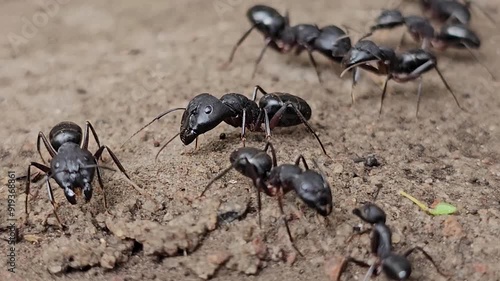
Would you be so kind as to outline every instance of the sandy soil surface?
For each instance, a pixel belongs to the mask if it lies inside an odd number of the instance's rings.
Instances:
[[[364,78],[356,90],[357,104],[351,109],[348,79],[338,79],[339,69],[317,56],[327,90],[319,85],[305,55],[296,57],[268,52],[255,78],[250,80],[253,63],[262,45],[262,36],[252,34],[227,69],[219,69],[235,42],[249,26],[244,14],[257,1],[201,0],[172,1],[92,0],[86,1],[66,0],[48,7],[33,1],[3,0],[0,21],[0,120],[1,198],[2,238],[8,238],[6,175],[11,170],[21,177],[30,161],[41,161],[35,151],[38,131],[48,132],[58,122],[68,120],[83,125],[86,119],[92,121],[102,142],[113,149],[133,179],[144,191],[142,195],[127,183],[119,173],[105,171],[104,178],[110,213],[105,212],[101,190],[96,186],[93,199],[87,204],[69,205],[60,188],[53,184],[56,200],[61,203],[60,216],[70,228],[62,233],[56,222],[44,187],[36,199],[31,199],[29,222],[19,230],[24,238],[15,246],[16,274],[9,274],[2,260],[3,280],[198,280],[211,277],[216,280],[330,280],[336,257],[349,256],[369,260],[369,236],[362,236],[347,244],[346,240],[359,220],[350,213],[360,202],[369,200],[377,187],[382,187],[377,203],[387,212],[388,222],[394,233],[395,250],[403,251],[415,245],[424,247],[453,280],[500,280],[500,191],[500,105],[499,86],[466,52],[448,51],[439,55],[440,67],[468,113],[460,111],[435,74],[431,72],[424,76],[424,92],[419,119],[414,118],[417,83],[391,84],[383,116],[377,120],[380,87],[370,79]],[[162,143],[179,131],[180,112],[164,118],[120,148],[125,139],[159,113],[172,107],[183,107],[197,93],[208,92],[218,97],[229,91],[250,95],[256,83],[270,91],[289,92],[307,99],[313,110],[312,123],[333,159],[324,156],[303,126],[274,130],[273,138],[280,163],[290,163],[301,152],[307,159],[316,158],[326,174],[334,196],[334,210],[326,223],[291,194],[286,196],[285,208],[296,244],[306,257],[296,256],[287,239],[275,199],[263,199],[263,228],[258,229],[255,196],[250,181],[234,171],[215,184],[202,200],[196,199],[204,185],[229,163],[229,153],[240,146],[238,129],[223,125],[202,136],[197,151],[175,139],[154,162],[157,141]],[[268,1],[281,11],[290,10],[292,23],[345,24],[364,31],[387,1],[298,1]],[[472,25],[484,40],[478,56],[500,77],[500,32],[478,13],[474,13]],[[429,205],[438,200],[453,203],[460,210],[455,216],[430,217],[397,193],[404,189]],[[421,254],[413,255],[413,280],[444,280]],[[16,211],[20,223],[24,218],[24,187],[18,181]],[[351,265],[341,280],[361,280],[367,270]],[[379,34],[375,39],[393,46],[401,31]],[[355,159],[375,154],[381,165],[377,167],[366,167]],[[247,146],[263,147],[264,135],[252,132],[247,139]],[[498,3],[494,0],[479,2],[498,18]],[[2,240],[0,246],[3,260],[9,252],[9,245]],[[231,223],[222,220],[220,216],[244,215]],[[408,4],[404,11],[419,13],[419,8]],[[107,155],[105,165],[113,164]]]

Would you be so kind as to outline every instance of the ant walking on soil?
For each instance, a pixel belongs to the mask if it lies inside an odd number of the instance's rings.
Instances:
[[[362,267],[369,268],[364,280],[365,281],[369,280],[372,275],[378,276],[382,271],[390,280],[407,280],[410,276],[412,271],[412,267],[408,258],[414,251],[420,251],[432,264],[442,276],[447,277],[447,275],[442,273],[430,255],[422,248],[417,246],[410,249],[402,254],[398,254],[393,251],[392,240],[392,233],[390,229],[386,224],[386,213],[379,207],[372,203],[367,203],[362,206],[353,210],[353,214],[357,216],[364,221],[372,225],[372,228],[358,233],[358,235],[371,232],[371,253],[377,257],[376,262],[371,265],[363,261],[351,257],[347,257],[343,266],[342,273],[350,262]]]
[[[294,164],[285,164],[277,165],[276,154],[272,144],[268,142],[263,150],[250,147],[246,147],[240,148],[230,154],[230,159],[231,165],[222,171],[210,181],[200,195],[202,197],[212,184],[234,168],[243,175],[251,179],[257,192],[257,199],[259,227],[261,226],[261,198],[260,193],[263,192],[269,196],[277,198],[278,203],[282,217],[284,221],[289,238],[295,250],[302,255],[293,243],[293,239],[286,219],[284,213],[282,200],[285,194],[293,190],[299,198],[311,208],[315,209],[319,214],[326,217],[331,213],[333,207],[331,189],[323,173],[311,170],[303,156],[299,155]],[[266,153],[270,148],[272,157]],[[305,169],[304,171],[300,166],[301,161]],[[313,160],[314,165],[319,169],[317,163]]]
[[[422,79],[421,75],[433,69],[435,69],[447,89],[454,99],[458,107],[464,111],[454,93],[437,67],[437,58],[431,53],[423,49],[416,49],[410,50],[397,54],[393,49],[385,47],[380,47],[371,41],[367,40],[362,40],[355,45],[343,59],[344,70],[341,75],[342,76],[345,72],[354,67],[358,67],[378,75],[386,75],[380,104],[379,115],[381,115],[387,88],[387,84],[390,79],[400,83],[404,83],[412,80],[419,79],[419,83],[417,95],[417,102],[416,115],[418,118],[418,114],[422,89]],[[370,64],[375,63],[376,67]]]
[[[255,28],[265,36],[265,44],[254,64],[254,69],[252,74],[252,78],[254,77],[258,66],[262,59],[266,50],[270,47],[280,53],[288,53],[295,49],[295,55],[299,55],[303,50],[307,51],[309,59],[316,72],[319,83],[323,83],[321,77],[316,61],[313,56],[313,52],[317,51],[333,62],[340,63],[344,55],[348,52],[351,47],[351,41],[348,34],[337,26],[332,25],[320,28],[316,25],[308,24],[300,24],[290,27],[288,11],[284,17],[272,7],[261,5],[257,5],[250,8],[247,12],[247,16],[252,26],[242,36],[233,47],[226,65],[231,63],[238,48]]]
[[[252,99],[249,99],[245,96],[237,93],[229,93],[224,95],[219,99],[207,93],[203,93],[194,97],[188,104],[186,108],[174,108],[162,113],[132,135],[125,143],[155,121],[174,111],[180,110],[184,111],[181,121],[180,132],[170,139],[162,146],[156,155],[155,160],[161,151],[172,141],[179,135],[183,144],[188,145],[194,141],[201,135],[213,129],[222,122],[224,122],[234,127],[241,127],[241,139],[244,147],[245,143],[246,129],[255,132],[265,131],[268,139],[271,137],[271,130],[277,127],[286,127],[304,124],[310,132],[316,139],[321,147],[324,154],[328,155],[321,141],[315,132],[307,122],[311,118],[312,110],[308,103],[300,97],[287,93],[278,92],[268,93],[261,87],[257,85],[254,89]],[[258,91],[263,95],[257,105],[256,101]],[[264,130],[261,128],[264,123]]]
[[[28,219],[28,197],[30,193],[31,175],[31,168],[34,167],[42,171],[45,175],[44,179],[55,217],[62,228],[65,228],[57,213],[58,206],[54,199],[53,193],[49,179],[53,177],[57,184],[62,188],[67,199],[72,204],[76,204],[76,195],[83,191],[84,197],[86,202],[90,201],[93,191],[92,182],[96,173],[100,187],[103,191],[104,206],[107,208],[107,202],[100,169],[112,169],[98,164],[104,150],[107,150],[112,159],[119,169],[133,186],[136,187],[118,159],[108,146],[101,145],[97,135],[91,123],[87,121],[84,135],[81,127],[72,122],[62,122],[53,127],[49,134],[49,140],[43,132],[39,132],[37,139],[37,150],[42,160],[43,164],[32,161],[28,167],[26,179],[26,199],[25,203],[26,223]],[[98,150],[93,154],[88,150],[89,138],[89,128],[98,146]],[[50,166],[48,166],[41,153],[41,140],[51,157]]]
[[[494,81],[496,78],[492,73],[479,59],[472,50],[480,48],[481,42],[477,34],[466,25],[461,23],[453,22],[448,23],[442,26],[439,32],[435,31],[429,20],[419,16],[403,16],[399,10],[385,10],[377,17],[375,25],[370,28],[370,32],[361,37],[360,41],[372,35],[375,31],[385,29],[391,29],[405,24],[414,41],[421,42],[421,48],[426,50],[431,47],[438,50],[443,51],[449,48],[460,49],[467,49],[471,55],[489,74]],[[398,45],[397,49],[402,45],[404,37],[404,33]]]

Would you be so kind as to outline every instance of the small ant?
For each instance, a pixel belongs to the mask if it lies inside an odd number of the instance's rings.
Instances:
[[[272,144],[268,142],[263,150],[250,147],[246,147],[240,148],[231,153],[230,158],[231,165],[222,171],[210,181],[200,195],[201,198],[212,184],[234,168],[239,172],[252,180],[257,192],[258,215],[259,227],[261,226],[261,198],[260,193],[263,192],[269,196],[277,198],[278,203],[286,228],[289,238],[296,251],[301,252],[295,247],[288,224],[284,216],[283,204],[282,200],[284,195],[293,190],[299,198],[311,208],[315,209],[319,214],[326,217],[332,212],[332,196],[330,187],[322,171],[318,172],[309,169],[306,159],[301,155],[298,156],[294,164],[285,164],[277,165],[276,154]],[[304,165],[305,170],[299,167],[300,161]],[[272,157],[266,153],[270,148]],[[315,160],[313,160],[314,165],[319,169]]]
[[[386,224],[386,213],[379,207],[372,203],[365,203],[364,205],[353,210],[353,214],[357,216],[365,222],[372,224],[373,228],[358,233],[358,235],[371,232],[371,253],[377,257],[377,261],[371,266],[367,263],[350,257],[346,258],[346,263],[343,267],[344,272],[348,263],[354,263],[358,265],[369,269],[363,281],[367,281],[373,275],[378,276],[382,271],[390,280],[405,280],[410,277],[412,270],[411,264],[408,258],[415,250],[422,252],[427,259],[431,262],[441,276],[447,277],[447,275],[442,273],[430,255],[422,248],[417,246],[410,249],[401,255],[393,252],[392,239],[392,233],[390,229]]]
[[[435,32],[434,28],[428,20],[419,16],[403,16],[399,10],[384,10],[376,20],[376,24],[371,27],[371,31],[362,37],[361,40],[370,36],[377,30],[384,29],[391,29],[402,25],[406,25],[409,32],[414,40],[422,43],[421,49],[427,49],[431,47],[438,50],[443,51],[448,48],[463,49],[467,49],[473,57],[489,74],[494,81],[496,78],[488,68],[480,62],[479,58],[473,53],[472,49],[478,49],[482,43],[476,33],[467,26],[460,23],[449,23],[442,26],[439,32]],[[404,38],[403,34],[397,48],[402,44]]]
[[[82,189],[86,203],[91,200],[93,191],[92,182],[96,173],[97,174],[98,182],[103,192],[104,207],[107,208],[107,202],[100,169],[113,169],[97,164],[106,149],[119,169],[126,177],[132,185],[136,186],[131,180],[124,168],[116,156],[107,145],[101,145],[97,135],[91,123],[87,120],[84,134],[80,126],[72,122],[61,122],[54,126],[50,132],[48,140],[43,132],[40,131],[37,138],[37,150],[42,160],[43,164],[32,161],[28,167],[26,179],[26,199],[25,203],[26,221],[28,220],[28,197],[30,193],[31,175],[31,167],[35,167],[45,173],[44,181],[45,181],[50,201],[53,207],[53,211],[56,218],[61,227],[65,228],[60,219],[57,213],[57,208],[53,193],[49,179],[53,178],[59,186],[63,189],[67,200],[72,204],[76,204],[76,194],[80,195]],[[98,146],[98,150],[93,154],[88,150],[89,138],[89,128]],[[41,140],[51,157],[50,166],[48,166],[41,153]]]
[[[265,44],[260,54],[255,62],[252,77],[254,77],[259,63],[262,59],[267,48],[270,47],[280,53],[288,53],[295,48],[295,54],[298,55],[306,49],[311,63],[315,69],[319,83],[322,84],[321,76],[315,60],[312,54],[315,50],[319,52],[329,59],[336,62],[340,62],[342,58],[348,51],[351,47],[351,42],[348,35],[341,29],[333,25],[327,26],[320,29],[317,25],[307,24],[300,24],[290,27],[288,11],[284,17],[273,8],[265,5],[257,5],[250,8],[247,12],[247,16],[252,25],[242,36],[237,42],[232,50],[226,65],[231,63],[237,49],[255,28],[265,36]]]
[[[246,129],[255,132],[261,132],[263,122],[268,140],[271,135],[271,130],[277,127],[284,127],[295,126],[303,123],[314,136],[318,142],[322,149],[324,154],[328,155],[321,141],[307,121],[311,118],[312,111],[308,103],[300,97],[287,93],[278,92],[268,93],[261,87],[257,85],[254,89],[252,99],[248,99],[246,96],[236,93],[229,93],[224,95],[219,99],[207,93],[200,94],[193,98],[188,104],[186,108],[174,108],[162,113],[132,135],[124,144],[134,136],[157,120],[174,111],[180,110],[184,111],[181,121],[180,132],[175,135],[162,146],[156,155],[155,160],[161,151],[172,141],[179,135],[183,144],[188,145],[194,141],[201,135],[213,129],[222,122],[224,122],[234,127],[241,127],[241,139],[244,147],[245,143]],[[258,91],[263,95],[257,105],[256,100]]]
[[[392,49],[377,45],[371,41],[367,40],[362,40],[357,43],[344,58],[343,62],[344,68],[342,75],[351,68],[358,67],[378,75],[386,75],[380,104],[379,115],[382,113],[382,108],[387,88],[387,84],[389,80],[393,80],[399,83],[403,83],[417,79],[419,79],[419,84],[418,89],[416,115],[418,118],[422,84],[422,79],[421,75],[433,69],[435,69],[447,89],[454,99],[458,107],[464,111],[454,93],[437,67],[437,58],[431,53],[423,49],[415,49],[406,51],[398,54]],[[376,67],[370,64],[375,63]]]

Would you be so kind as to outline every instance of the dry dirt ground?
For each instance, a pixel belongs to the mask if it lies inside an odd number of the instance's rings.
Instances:
[[[368,235],[357,238],[347,245],[345,241],[359,220],[350,213],[360,202],[369,200],[377,187],[382,187],[377,203],[388,213],[388,222],[394,233],[395,250],[402,251],[416,245],[424,247],[453,280],[500,280],[500,201],[499,191],[500,167],[499,86],[466,52],[450,51],[439,55],[440,67],[468,113],[459,110],[435,74],[431,72],[424,76],[424,92],[419,120],[414,117],[417,83],[391,84],[383,116],[377,120],[380,89],[373,79],[364,78],[356,90],[357,102],[351,109],[348,79],[338,79],[339,68],[318,57],[327,91],[319,85],[306,56],[295,57],[268,52],[255,78],[250,79],[253,63],[262,45],[262,36],[252,34],[228,68],[220,69],[234,43],[249,26],[244,14],[255,1],[210,0],[162,1],[115,0],[111,1],[49,1],[53,6],[45,6],[37,1],[3,0],[0,19],[1,59],[0,132],[2,237],[7,238],[7,174],[11,170],[21,177],[30,161],[40,161],[36,151],[36,136],[40,130],[47,134],[58,121],[70,120],[83,125],[86,119],[92,121],[102,142],[114,150],[133,179],[144,190],[142,195],[127,183],[119,173],[105,171],[104,178],[110,213],[104,211],[102,192],[96,184],[93,200],[87,204],[70,205],[54,182],[56,200],[61,203],[60,216],[70,228],[62,233],[54,219],[44,186],[37,198],[31,201],[29,223],[18,230],[23,238],[15,247],[15,274],[6,275],[7,265],[2,261],[4,280],[196,280],[213,276],[214,280],[330,280],[336,257],[351,255],[360,259],[370,259]],[[160,112],[173,107],[183,107],[197,93],[208,92],[216,96],[232,91],[250,95],[256,83],[270,91],[286,91],[306,98],[313,110],[312,123],[333,159],[326,158],[303,126],[275,130],[273,137],[280,163],[290,163],[301,152],[307,159],[316,158],[325,172],[333,192],[335,207],[327,222],[319,218],[291,194],[287,195],[285,209],[297,246],[306,257],[296,256],[287,239],[275,199],[263,198],[263,229],[258,229],[255,196],[250,181],[233,171],[213,186],[202,200],[196,199],[203,186],[228,163],[229,153],[240,146],[238,129],[223,125],[201,137],[198,150],[193,145],[185,147],[177,138],[154,162],[158,141],[162,143],[179,131],[180,113],[166,117],[120,148],[125,139]],[[380,8],[389,5],[383,1],[298,1],[268,1],[282,12],[289,8],[292,23],[347,24],[356,30],[365,30]],[[472,25],[484,39],[479,55],[500,79],[500,32],[479,13],[474,13]],[[430,217],[397,193],[404,189],[429,205],[436,201],[450,202],[458,207],[457,215]],[[412,255],[414,280],[444,280],[421,254]],[[15,207],[19,224],[24,218],[24,187],[18,181]],[[361,280],[367,270],[351,265],[341,280]],[[374,153],[382,165],[370,168],[354,160]],[[400,31],[379,34],[376,39],[394,47]],[[247,146],[263,147],[265,141],[262,134],[250,133]],[[498,1],[484,0],[479,2],[498,18]],[[229,216],[247,212],[241,219],[226,223],[218,214]],[[9,252],[9,244],[1,240],[2,260]],[[418,7],[407,5],[404,11],[419,13]],[[113,164],[107,155],[105,165]]]

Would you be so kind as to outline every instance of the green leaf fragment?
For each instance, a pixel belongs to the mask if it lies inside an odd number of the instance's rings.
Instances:
[[[455,213],[457,210],[458,209],[454,206],[448,203],[443,202],[439,202],[434,209],[430,209],[429,212],[430,214],[435,215],[449,215]]]
[[[423,203],[407,193],[401,190],[398,192],[403,196],[410,200],[423,210],[429,214],[434,215],[449,215],[454,213],[458,210],[457,209],[456,207],[448,203],[444,202],[439,202],[433,210],[429,208]]]

